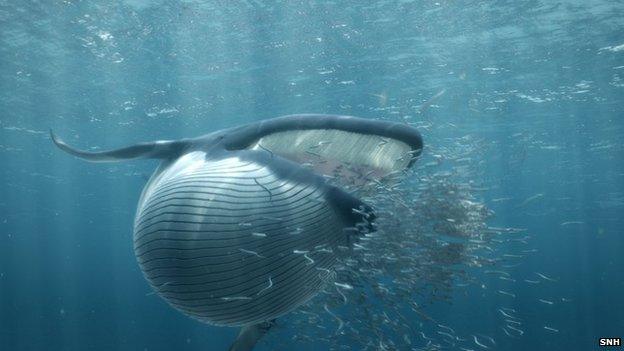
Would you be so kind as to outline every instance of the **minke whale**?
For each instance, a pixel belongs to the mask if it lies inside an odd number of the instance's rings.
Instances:
[[[52,141],[63,151],[85,160],[95,162],[115,162],[136,159],[157,159],[161,162],[141,192],[134,223],[134,251],[143,274],[155,292],[174,308],[191,317],[211,325],[243,327],[229,350],[251,350],[259,339],[269,330],[274,320],[309,300],[334,278],[334,266],[342,256],[350,254],[350,246],[360,236],[375,231],[374,209],[347,191],[354,186],[383,180],[385,176],[398,174],[413,164],[423,149],[422,137],[416,129],[405,124],[346,116],[308,114],[279,117],[215,132],[196,138],[148,142],[108,151],[89,152],[72,148],[51,132]]]

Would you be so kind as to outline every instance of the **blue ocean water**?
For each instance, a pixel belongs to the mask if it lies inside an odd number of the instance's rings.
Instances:
[[[620,1],[363,1],[274,2],[256,1],[66,1],[0,1],[0,306],[0,350],[226,350],[239,331],[200,324],[178,312],[152,293],[136,262],[132,246],[133,217],[141,189],[156,166],[155,160],[96,165],[70,157],[53,146],[47,131],[51,129],[79,148],[112,148],[144,141],[190,137],[249,122],[295,113],[330,113],[405,122],[421,130],[426,147],[410,182],[414,194],[427,164],[435,163],[438,174],[450,171],[458,183],[474,182],[474,199],[493,211],[486,226],[503,234],[486,246],[503,261],[492,267],[453,263],[467,273],[468,287],[451,278],[448,298],[429,302],[414,300],[426,310],[403,321],[409,332],[379,334],[377,327],[352,329],[337,330],[331,317],[308,323],[286,317],[257,345],[258,350],[372,349],[577,350],[598,349],[598,337],[624,337],[624,241],[621,236],[624,218],[624,4]],[[359,304],[349,295],[350,303],[336,312],[348,325]],[[310,309],[326,313],[313,299]],[[358,343],[364,337],[376,340],[375,344]],[[400,218],[407,227],[414,218]],[[319,339],[319,327],[327,333]]]

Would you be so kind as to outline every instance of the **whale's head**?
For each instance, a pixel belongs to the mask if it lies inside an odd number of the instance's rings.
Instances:
[[[342,256],[351,252],[350,245],[360,237],[375,229],[372,208],[355,197],[347,186],[369,183],[379,184],[383,177],[399,177],[414,161],[423,148],[420,133],[404,124],[342,116],[298,115],[278,118],[215,132],[196,138],[142,143],[110,151],[91,152],[74,149],[52,134],[53,142],[64,151],[89,161],[108,162],[142,158],[161,159],[161,164],[144,188],[137,209],[134,228],[134,249],[141,270],[155,292],[171,305],[185,314],[210,324],[236,326],[257,324],[272,320],[296,308],[317,294],[335,276],[334,267]]]

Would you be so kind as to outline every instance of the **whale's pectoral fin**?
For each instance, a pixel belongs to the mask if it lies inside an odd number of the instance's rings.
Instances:
[[[326,197],[328,201],[333,207],[335,211],[342,219],[344,227],[343,228],[344,239],[347,241],[342,244],[350,244],[358,238],[361,234],[370,233],[376,231],[375,222],[376,216],[372,207],[352,195],[341,189],[334,186],[329,186]]]
[[[244,326],[240,331],[236,339],[232,344],[229,349],[229,351],[251,351],[259,340],[265,335],[274,324],[276,320],[271,320],[273,321],[264,322],[248,326]]]
[[[404,124],[344,116],[318,115],[294,115],[273,119],[242,127],[234,132],[237,136],[228,147],[232,149],[247,149],[264,150],[311,168],[317,173],[339,179],[341,183],[361,184],[373,180],[377,180],[400,172],[410,167],[421,152],[423,144],[420,134],[414,128]]]
[[[51,131],[50,132],[51,138],[55,145],[65,152],[85,160],[93,162],[115,162],[132,159],[150,158],[159,159],[173,158],[180,154],[186,147],[189,143],[183,140],[177,141],[160,141],[141,143],[113,150],[93,152],[76,149],[68,145]]]

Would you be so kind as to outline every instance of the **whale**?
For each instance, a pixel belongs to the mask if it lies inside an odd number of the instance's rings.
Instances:
[[[136,259],[145,278],[154,291],[171,306],[189,317],[211,325],[242,328],[229,350],[251,350],[277,319],[304,304],[335,279],[335,267],[341,258],[353,254],[352,245],[361,237],[376,231],[375,210],[358,197],[356,189],[370,183],[377,184],[410,168],[422,152],[423,140],[417,129],[406,124],[348,116],[311,114],[300,114],[274,118],[218,131],[194,138],[146,142],[107,151],[86,151],[70,146],[51,131],[51,139],[58,148],[78,158],[93,162],[117,162],[138,159],[154,159],[160,162],[140,194],[134,221],[133,237]]]

